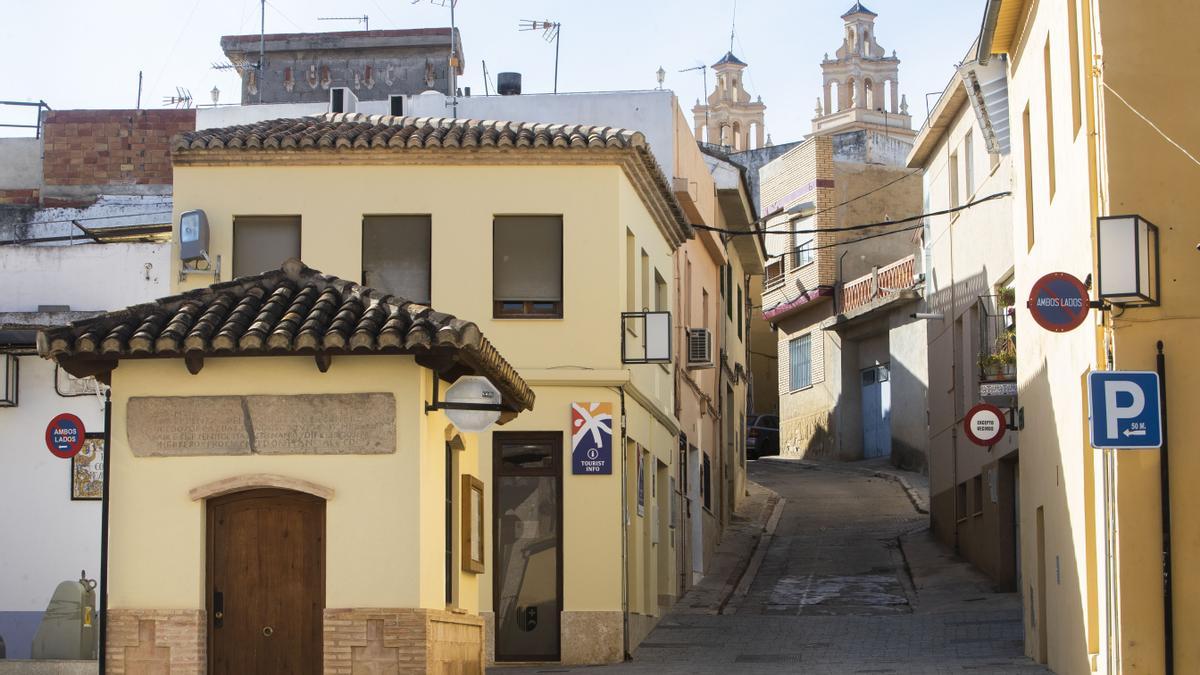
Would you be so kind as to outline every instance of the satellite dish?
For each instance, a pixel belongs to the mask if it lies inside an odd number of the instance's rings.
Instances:
[[[462,376],[446,390],[443,402],[451,404],[484,405],[499,405],[501,401],[501,392],[484,376]],[[482,432],[486,430],[500,418],[501,413],[497,410],[480,410],[447,407],[443,409],[447,417],[461,432]]]

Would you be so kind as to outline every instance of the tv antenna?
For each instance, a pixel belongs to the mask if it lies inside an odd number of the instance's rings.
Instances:
[[[175,108],[188,109],[192,107],[192,95],[188,89],[181,87],[176,87],[176,95],[163,97],[163,106],[174,106]]]
[[[689,72],[698,70],[702,72],[703,92],[705,99],[704,107],[705,117],[705,126],[707,129],[709,120],[708,115],[709,115],[707,98],[708,94],[707,83],[707,64],[701,64],[696,66],[679,70],[678,72]]]
[[[351,17],[318,17],[317,21],[350,21],[359,22],[363,24],[365,30],[369,31],[369,16],[365,14],[361,16]]]
[[[222,71],[235,70],[241,75],[247,67],[252,68],[258,73],[257,77],[260,81],[265,61],[265,16],[266,0],[260,0],[260,33],[258,61],[253,63],[232,63],[228,61],[218,62],[211,62],[212,69]],[[262,103],[262,87],[258,87],[258,102]]]
[[[532,31],[541,30],[547,43],[553,41],[555,45],[554,93],[557,94],[557,88],[559,57],[559,49],[561,30],[561,23],[557,22],[533,20],[522,20],[519,26],[519,30],[524,31]]]
[[[432,4],[444,8],[448,7],[450,11],[451,30],[450,35],[450,48],[451,52],[448,71],[450,105],[452,109],[452,116],[457,118],[457,105],[458,101],[457,88],[457,71],[460,66],[460,55],[457,48],[458,44],[455,17],[455,11],[458,0],[428,0]],[[422,0],[411,0],[413,5],[419,4]]]

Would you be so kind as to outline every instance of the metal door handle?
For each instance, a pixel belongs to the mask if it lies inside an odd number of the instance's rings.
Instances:
[[[262,630],[263,636],[270,637],[273,633],[273,628],[270,626],[265,626]]]

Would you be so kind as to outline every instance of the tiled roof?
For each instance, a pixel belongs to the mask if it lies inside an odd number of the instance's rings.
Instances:
[[[327,113],[310,117],[265,120],[250,124],[182,133],[174,139],[174,151],[229,149],[295,150],[314,149],[412,149],[496,147],[531,148],[605,148],[628,149],[647,146],[642,132],[610,127],[582,125],[470,120],[463,119],[360,114],[356,113]]]
[[[725,64],[732,64],[744,66],[748,65],[733,54],[731,50],[718,61],[712,65],[714,67]]]
[[[855,2],[855,4],[845,13],[840,18],[845,18],[852,15],[860,13],[867,14],[873,16],[878,16],[876,13],[868,9],[860,2]]]
[[[643,133],[634,130],[596,125],[560,124],[343,113],[327,113],[309,117],[276,119],[235,126],[182,133],[174,137],[173,148],[177,163],[199,160],[215,152],[229,159],[231,152],[292,153],[292,157],[319,152],[424,152],[437,151],[460,152],[503,152],[542,151],[556,153],[588,153],[607,150],[626,153],[634,159],[637,173],[663,200],[663,217],[668,220],[676,244],[695,235],[671,188],[670,182],[653,156]],[[589,155],[573,154],[573,158],[582,160]]]
[[[412,354],[420,364],[440,372],[448,380],[467,374],[484,375],[502,391],[502,404],[514,411],[533,408],[534,393],[472,322],[353,283],[320,273],[293,259],[277,270],[225,282],[42,331],[38,337],[38,352],[79,376],[110,371],[121,358],[184,358],[195,373],[206,357],[290,354],[315,355],[322,370],[330,367],[330,356],[359,354]]]

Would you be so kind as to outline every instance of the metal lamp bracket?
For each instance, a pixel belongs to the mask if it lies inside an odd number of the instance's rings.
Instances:
[[[505,412],[507,409],[501,404],[463,403],[439,401],[440,377],[435,374],[433,381],[433,402],[425,404],[425,410],[426,414],[439,410],[467,410],[488,411]]]
[[[212,274],[214,283],[220,283],[221,263],[221,256],[217,255],[215,259],[215,264],[206,251],[202,254],[206,265],[203,269],[198,266],[198,261],[194,261],[190,263],[194,267],[188,267],[189,261],[182,261],[179,273],[179,283],[185,282],[190,274]]]

